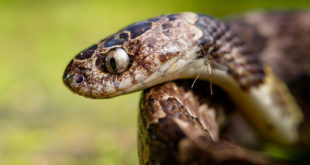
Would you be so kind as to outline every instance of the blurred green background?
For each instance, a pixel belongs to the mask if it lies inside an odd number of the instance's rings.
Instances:
[[[136,142],[137,138],[137,112],[140,93],[137,93],[106,100],[92,100],[73,94],[62,83],[62,74],[68,62],[81,50],[100,40],[108,35],[133,22],[162,14],[186,11],[192,11],[210,14],[222,18],[229,15],[247,11],[251,9],[279,9],[304,8],[310,6],[310,0],[297,1],[271,0],[266,1],[258,0],[220,0],[216,1],[204,0],[177,0],[173,1],[161,0],[152,1],[142,0],[118,0],[108,1],[90,0],[86,1],[78,0],[61,1],[51,0],[0,0],[0,125],[0,164],[9,165],[33,164],[43,165],[51,164],[55,165],[70,164],[137,164],[138,162]]]

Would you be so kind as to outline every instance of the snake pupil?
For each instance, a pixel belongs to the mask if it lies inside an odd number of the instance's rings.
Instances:
[[[116,62],[114,58],[111,58],[109,62],[112,69],[115,70],[116,68]]]

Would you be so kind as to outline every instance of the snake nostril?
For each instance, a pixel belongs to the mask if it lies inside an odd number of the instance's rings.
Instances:
[[[79,84],[83,82],[85,80],[85,76],[81,74],[77,74],[74,79],[77,84]]]

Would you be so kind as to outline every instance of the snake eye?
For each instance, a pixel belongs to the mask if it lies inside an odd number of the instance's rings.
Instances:
[[[106,69],[111,73],[118,73],[118,74],[123,72],[127,70],[128,66],[129,66],[130,60],[129,56],[124,49],[118,48],[116,49],[111,51],[107,53],[107,55],[105,59]]]

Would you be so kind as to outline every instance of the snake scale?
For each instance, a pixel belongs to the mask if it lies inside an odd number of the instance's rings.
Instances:
[[[267,35],[272,35],[275,27],[256,23],[271,15],[260,16],[263,14],[253,15],[249,18],[237,20],[225,23],[211,16],[189,12],[164,15],[135,23],[104,39],[79,53],[69,64],[66,69],[63,78],[64,83],[75,93],[92,98],[108,98],[152,87],[159,84],[179,79],[192,79],[196,78],[211,82],[223,90],[244,116],[260,134],[267,139],[277,142],[287,144],[294,143],[298,137],[297,129],[303,118],[301,111],[282,80],[277,77],[273,72],[281,72],[268,66],[268,56],[265,61],[258,58],[258,54],[265,46],[255,32],[259,30]],[[181,98],[166,95],[158,97],[152,102],[159,102],[155,106],[159,106],[161,99],[166,100],[170,97],[178,102],[179,107],[188,108]],[[216,131],[211,130],[219,126],[209,127],[207,123],[204,129],[209,131],[213,140],[218,138]],[[164,113],[158,113],[155,121],[168,115]],[[285,18],[294,12],[277,14]],[[259,28],[248,28],[257,25]],[[198,116],[192,113],[194,119]],[[176,90],[176,86],[171,88]]]

